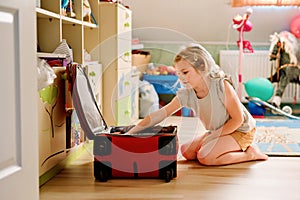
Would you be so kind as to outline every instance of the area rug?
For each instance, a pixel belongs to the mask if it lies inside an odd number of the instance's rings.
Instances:
[[[300,156],[300,120],[282,119],[257,119],[257,129],[253,146],[259,149],[266,154],[270,156]]]

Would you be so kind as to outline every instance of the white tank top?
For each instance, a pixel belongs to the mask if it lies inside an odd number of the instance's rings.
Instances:
[[[224,93],[225,89],[224,88],[224,79],[228,80],[229,79],[224,77],[222,78],[212,78],[211,80],[209,92],[207,96],[201,99],[198,99],[194,90],[192,89],[179,89],[177,93],[178,98],[182,106],[192,109],[196,116],[199,117],[203,124],[206,129],[211,131],[219,128],[224,125],[229,118],[229,114],[225,108],[224,101],[225,94]],[[244,121],[242,125],[236,131],[244,132],[248,132],[253,129],[256,125],[256,121],[251,115],[242,103],[241,104],[243,111]]]

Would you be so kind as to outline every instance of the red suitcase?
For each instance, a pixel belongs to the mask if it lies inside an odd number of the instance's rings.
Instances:
[[[73,85],[72,93],[74,106],[82,128],[89,139],[94,140],[93,152],[94,156],[94,176],[96,180],[105,181],[111,178],[117,177],[132,178],[161,178],[168,182],[177,176],[177,155],[178,149],[177,130],[177,126],[166,126],[168,127],[155,126],[147,129],[135,135],[131,135],[121,134],[124,127],[108,127],[103,118],[94,97],[87,77],[83,69],[79,66],[68,66],[69,74],[71,74]]]

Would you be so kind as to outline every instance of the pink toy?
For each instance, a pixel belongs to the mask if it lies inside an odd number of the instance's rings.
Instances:
[[[243,32],[247,32],[251,31],[253,26],[251,22],[248,19],[250,15],[253,12],[251,8],[249,8],[243,16],[239,15],[236,15],[233,19],[233,28],[234,28],[239,31],[239,39],[237,42],[237,44],[239,48],[239,62],[238,79],[239,85],[238,90],[238,94],[241,99],[242,79],[241,69],[242,67],[242,60],[243,54],[244,52],[248,52],[253,53],[253,49],[251,44],[249,41],[245,40],[244,41]],[[243,51],[246,47],[247,51]]]
[[[252,9],[247,9],[246,13],[243,15],[245,16],[237,15],[233,18],[233,28],[234,28],[239,31],[239,40],[237,41],[238,45],[238,46],[243,48],[244,51],[245,47],[250,52],[251,52],[252,54],[253,50],[251,43],[248,41],[243,41],[243,32],[247,32],[251,31],[253,26],[251,22],[248,19],[250,15],[253,12]],[[240,44],[244,44],[242,45],[240,46]]]
[[[254,51],[250,42],[250,41],[245,40],[243,41],[238,40],[237,43],[237,45],[240,49],[240,45],[242,42],[242,47],[245,52],[244,48],[245,49],[249,49],[247,50],[251,53],[255,52]]]
[[[234,23],[233,27],[239,31],[241,31],[248,32],[252,30],[253,24],[249,21],[247,20],[248,21],[244,21],[245,19],[240,16],[241,15],[236,15],[233,19],[233,23]]]

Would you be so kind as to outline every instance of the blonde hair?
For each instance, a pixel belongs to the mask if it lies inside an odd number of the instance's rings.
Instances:
[[[225,74],[215,62],[212,56],[211,55],[205,48],[198,44],[192,44],[186,47],[177,54],[174,59],[174,64],[175,64],[183,59],[190,63],[195,69],[200,71],[204,73],[212,78],[219,78],[224,76]]]

